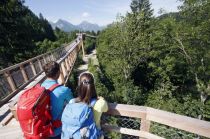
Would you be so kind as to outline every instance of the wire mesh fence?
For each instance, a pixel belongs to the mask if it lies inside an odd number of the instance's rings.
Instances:
[[[25,65],[24,69],[27,75],[28,79],[30,79],[34,77],[34,72],[33,74],[32,68],[30,64],[26,64],[28,65]]]
[[[16,87],[20,87],[24,82],[24,79],[19,67],[15,69],[14,69],[11,71],[10,72],[11,75],[16,86]]]
[[[8,93],[12,91],[8,82],[5,76],[4,75],[0,75],[0,99],[1,99],[8,95]]]
[[[203,137],[199,136],[195,134],[194,134],[181,130],[171,127],[157,123],[153,122],[151,123],[150,132],[152,133],[165,138],[168,139],[206,139]]]
[[[110,125],[118,127],[127,128],[129,129],[140,130],[140,119],[136,118],[132,118],[123,116],[104,115],[102,117],[102,124],[106,125]],[[104,131],[104,135],[105,139],[139,139],[139,137],[135,136],[128,135],[117,133]]]
[[[37,73],[41,72],[42,69],[41,68],[39,64],[39,61],[38,60],[33,63],[36,71]]]
[[[207,139],[207,138],[191,133],[178,129],[164,125],[158,123],[152,122],[151,121],[150,129],[150,133],[167,139]],[[140,130],[141,121],[142,120],[137,118],[133,118],[122,116],[104,115],[103,114],[101,124],[105,125],[109,125],[117,127],[126,128],[136,130]],[[139,137],[135,136],[127,135],[119,133],[113,132],[104,131],[104,138],[107,139],[139,139]]]

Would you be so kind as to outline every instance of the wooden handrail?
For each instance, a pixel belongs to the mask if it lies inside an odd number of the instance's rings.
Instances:
[[[179,129],[184,130],[191,133],[197,134],[202,136],[209,137],[210,139],[210,122],[189,117],[168,112],[147,107],[147,115],[146,119],[150,121],[156,122],[162,124]]]
[[[141,120],[141,126],[148,126],[145,129],[150,127],[147,124],[150,124],[151,121],[154,122],[181,130],[182,130],[202,136],[210,138],[210,122],[197,119],[181,115],[176,114],[169,112],[148,107],[120,104],[109,103],[109,109],[107,113],[105,114],[112,115],[116,115],[129,117],[136,118],[140,118]],[[116,127],[109,125],[104,124],[106,125],[102,125],[103,129],[109,131],[113,131],[125,134],[142,137],[145,138],[162,138],[157,136],[150,133],[149,134],[149,130],[142,130],[142,128],[138,130]],[[145,121],[146,119],[146,124],[142,125],[142,120]]]

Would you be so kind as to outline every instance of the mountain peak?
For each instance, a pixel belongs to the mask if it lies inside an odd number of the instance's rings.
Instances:
[[[67,24],[74,25],[69,22],[65,20],[61,19],[60,19],[55,23],[61,24],[59,23],[63,24]]]
[[[85,20],[80,23],[81,24],[86,24],[91,23]]]
[[[74,25],[67,21],[62,19],[60,19],[55,23],[50,22],[51,26],[55,29],[55,27],[57,27],[66,32],[69,32],[75,30],[89,31],[93,31],[96,32],[103,29],[103,27],[98,26],[100,25],[94,24],[93,24],[87,21],[83,21],[78,25]]]

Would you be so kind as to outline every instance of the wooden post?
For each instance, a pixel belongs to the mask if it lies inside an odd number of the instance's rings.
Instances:
[[[47,62],[44,56],[43,57],[44,62],[46,65]]]
[[[146,118],[147,116],[146,112],[143,117],[142,119],[141,117],[140,131],[144,131],[149,133],[150,125],[150,121],[146,119],[148,118]]]
[[[16,90],[16,86],[14,81],[13,78],[12,78],[10,73],[9,72],[5,72],[4,74],[7,79],[8,82],[13,92],[14,91]]]
[[[47,64],[50,60],[49,59],[49,55],[46,55],[45,60],[46,58]]]
[[[62,68],[60,68],[60,75],[58,80],[59,84],[64,84],[65,80],[64,81],[64,76],[62,70]]]
[[[73,63],[75,63],[77,57],[77,53],[78,52],[74,51],[74,56]]]
[[[68,57],[66,57],[65,61],[67,70],[69,73],[70,69],[70,65],[68,61]]]
[[[54,61],[56,60],[52,52],[51,54],[51,60]]]
[[[38,62],[41,72],[43,70],[42,65],[40,60],[38,58]]]
[[[71,69],[73,64],[72,59],[72,52],[69,56],[70,65],[70,69]]]
[[[82,41],[82,47],[83,59],[85,57],[84,44],[83,39]]]
[[[32,62],[30,62],[30,65],[33,72],[34,76],[36,75],[36,71],[34,66]]]
[[[61,67],[64,77],[68,74],[67,73],[65,65],[65,61],[64,60],[61,64]]]
[[[28,77],[24,69],[23,65],[21,65],[20,68],[22,75],[24,79],[25,84],[28,80]]]

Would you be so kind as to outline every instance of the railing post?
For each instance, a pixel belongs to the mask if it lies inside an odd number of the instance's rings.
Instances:
[[[47,62],[45,58],[45,56],[41,57],[43,58],[45,65]]]
[[[67,58],[67,61],[69,65],[69,70],[71,68],[71,64],[70,57],[70,53]]]
[[[11,78],[11,74],[9,72],[5,72],[4,74],[7,79],[8,82],[13,92],[14,91],[16,90],[16,86],[12,77]]]
[[[70,69],[72,69],[73,63],[72,56],[73,56],[72,52],[69,56],[70,65]]]
[[[147,119],[147,114],[146,112],[143,118],[141,118],[141,122],[140,129],[142,131],[149,132],[150,128],[150,123],[152,123],[148,120]]]
[[[70,65],[68,61],[68,57],[66,57],[65,61],[67,70],[69,73],[70,69]]]
[[[64,84],[65,81],[63,73],[62,68],[60,68],[60,75],[58,80],[60,84]]]
[[[50,54],[51,57],[52,62],[53,61],[57,60],[54,58],[54,56],[52,52],[51,55]]]
[[[34,76],[36,75],[36,71],[34,66],[32,62],[30,62],[30,65],[33,72]]]
[[[83,58],[85,57],[84,44],[83,39],[82,41],[82,46]]]
[[[42,65],[40,60],[38,58],[38,62],[40,69],[41,72],[43,70]]]
[[[61,67],[64,77],[65,78],[67,74],[67,71],[65,65],[65,60],[61,63]]]
[[[23,65],[21,65],[20,68],[22,74],[25,82],[29,81],[28,80],[28,77],[24,69]]]

